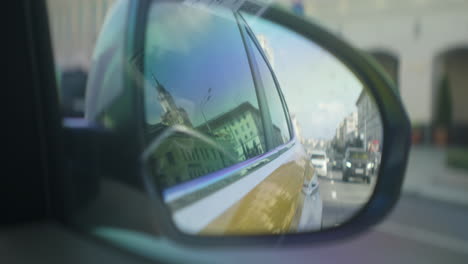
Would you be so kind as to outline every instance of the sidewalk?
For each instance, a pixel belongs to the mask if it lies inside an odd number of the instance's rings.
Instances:
[[[468,206],[468,172],[463,170],[448,168],[446,164],[446,154],[445,150],[432,147],[413,147],[410,154],[409,161],[403,186],[403,192],[413,194],[419,195],[433,199],[460,204]]]

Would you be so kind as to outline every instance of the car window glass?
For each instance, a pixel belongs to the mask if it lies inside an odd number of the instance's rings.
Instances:
[[[320,155],[314,154],[310,157],[313,159],[325,159],[325,156],[324,155]]]
[[[152,154],[152,171],[160,185],[164,188],[182,183],[230,166],[261,154],[266,150],[255,87],[239,27],[232,13],[224,10],[213,10],[209,12],[186,5],[178,5],[169,2],[151,5],[145,43],[144,76],[145,81],[144,90],[148,143],[162,138],[165,131],[172,131]],[[180,132],[181,126],[186,132]]]
[[[350,152],[350,158],[353,159],[358,159],[367,160],[368,158],[368,154],[365,152]]]
[[[281,145],[289,141],[290,137],[287,119],[279,93],[271,72],[265,60],[259,51],[257,47],[253,42],[249,35],[248,39],[251,43],[254,56],[255,60],[257,63],[258,68],[262,85],[265,91],[266,98],[270,114],[272,121],[273,129],[273,141],[274,147]]]

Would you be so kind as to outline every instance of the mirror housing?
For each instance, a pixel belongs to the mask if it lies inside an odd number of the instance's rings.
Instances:
[[[277,235],[227,236],[220,237],[198,236],[188,235],[179,231],[172,221],[170,212],[164,204],[161,199],[157,199],[158,209],[164,211],[164,215],[161,229],[164,234],[175,241],[193,246],[208,246],[212,247],[240,245],[277,245],[280,240],[282,244],[310,243],[317,242],[332,241],[357,234],[384,219],[398,200],[405,172],[410,144],[410,122],[395,85],[380,66],[369,56],[351,46],[342,40],[306,19],[295,15],[276,7],[268,7],[261,17],[289,29],[314,42],[335,56],[351,70],[368,88],[376,103],[381,114],[385,135],[383,146],[382,159],[379,169],[379,179],[376,184],[374,192],[367,204],[351,219],[339,226],[317,232]]]
[[[286,28],[314,42],[332,54],[351,70],[368,89],[379,109],[385,134],[382,149],[381,163],[379,167],[379,179],[376,184],[373,194],[367,204],[353,217],[340,226],[316,232],[274,235],[225,236],[221,237],[199,236],[189,235],[180,231],[174,223],[170,211],[159,194],[148,180],[150,173],[144,165],[144,161],[139,155],[144,149],[135,150],[126,158],[136,165],[134,175],[142,175],[142,179],[138,179],[134,186],[138,188],[143,188],[152,200],[152,210],[158,212],[156,216],[157,228],[159,232],[170,239],[180,243],[192,246],[216,246],[253,245],[257,246],[285,244],[322,242],[335,240],[357,234],[382,220],[390,211],[398,199],[404,176],[410,144],[410,123],[395,85],[373,59],[349,45],[340,39],[304,18],[299,17],[276,7],[267,7],[261,17]],[[129,107],[123,116],[122,121],[114,127],[114,131],[129,138],[136,147],[141,144],[144,131],[140,125],[145,112],[143,100],[144,93],[139,88],[143,80],[138,76],[132,76],[132,72],[125,71],[124,81],[125,85],[124,95],[120,99],[126,101],[121,104]],[[144,36],[149,6],[152,1],[132,1],[128,6],[128,21],[125,30],[125,47],[118,48],[118,52],[124,53],[121,57],[135,59],[135,64],[141,63],[135,54],[141,54],[144,44]],[[117,238],[106,232],[93,232],[97,235],[114,242]],[[117,112],[122,109],[111,109]]]

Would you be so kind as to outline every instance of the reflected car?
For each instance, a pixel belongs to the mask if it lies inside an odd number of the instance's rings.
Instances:
[[[372,163],[370,162],[368,153],[364,149],[356,148],[348,148],[346,151],[345,156],[343,160],[343,181],[348,182],[350,178],[358,178],[362,179],[365,183],[370,184],[370,178],[371,174],[370,171],[372,167]]]
[[[144,116],[140,125],[143,131],[146,150],[143,156],[154,189],[160,193],[171,214],[176,227],[185,233],[214,235],[273,234],[301,231],[312,226],[321,227],[322,206],[318,182],[303,146],[296,137],[289,113],[278,82],[267,57],[249,26],[240,13],[223,10],[208,11],[187,5],[164,1],[153,3],[150,8],[143,48],[130,56],[125,56],[124,41],[120,41],[116,28],[126,20],[122,16],[126,7],[117,5],[107,19],[116,23],[106,23],[100,35],[94,55],[95,61],[91,70],[87,89],[86,114],[87,118],[105,126],[118,127],[127,117],[125,112],[121,111],[131,98],[115,96],[129,90],[117,76],[125,76],[124,72],[142,80],[139,84],[142,98]],[[306,205],[308,214],[312,213],[318,216],[315,223],[301,221],[302,211]]]
[[[343,161],[344,157],[343,155],[339,153],[335,153],[332,158],[331,165],[332,169],[335,170],[342,170],[343,168]]]
[[[321,176],[327,176],[328,172],[328,160],[327,155],[325,151],[317,150],[313,150],[311,156],[311,162],[312,166],[316,169],[317,174]]]

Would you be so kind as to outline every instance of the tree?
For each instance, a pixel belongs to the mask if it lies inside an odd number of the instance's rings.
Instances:
[[[449,127],[452,121],[452,108],[451,95],[449,81],[448,77],[445,75],[442,79],[439,85],[439,89],[437,99],[437,108],[435,122],[436,126],[445,127]]]
[[[358,137],[355,138],[347,142],[346,147],[362,148],[364,147],[363,144],[363,140]]]

